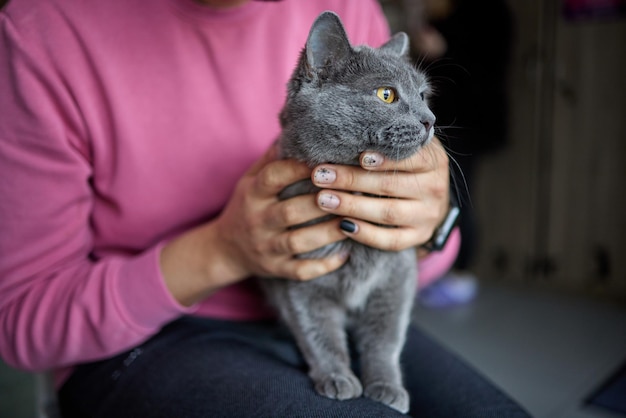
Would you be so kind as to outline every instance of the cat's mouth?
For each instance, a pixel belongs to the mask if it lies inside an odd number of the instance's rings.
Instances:
[[[415,153],[432,139],[434,130],[432,128],[427,131],[422,127],[411,125],[403,125],[399,126],[389,126],[382,129],[370,137],[370,150],[381,152],[388,158],[395,160],[401,160],[407,158]]]
[[[409,141],[399,144],[385,144],[385,146],[381,147],[377,151],[381,152],[384,156],[393,160],[401,160],[409,157],[416,153],[425,143],[425,141],[415,140],[413,141]]]

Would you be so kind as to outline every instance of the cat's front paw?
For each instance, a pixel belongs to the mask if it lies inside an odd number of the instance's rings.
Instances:
[[[341,400],[356,398],[361,396],[363,392],[362,386],[358,378],[353,373],[334,373],[317,378],[314,378],[316,391],[320,394],[329,398]]]
[[[406,390],[401,386],[392,384],[385,382],[374,382],[367,385],[364,392],[365,396],[385,404],[403,413],[407,413],[409,409],[409,396]]]

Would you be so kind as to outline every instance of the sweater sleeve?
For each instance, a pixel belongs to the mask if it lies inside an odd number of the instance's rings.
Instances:
[[[88,133],[81,123],[80,115],[60,73],[44,53],[26,46],[8,15],[0,14],[0,110],[0,257],[0,355],[8,364],[28,370],[39,370],[63,366],[104,357],[126,349],[149,337],[165,323],[186,312],[167,291],[157,263],[161,245],[155,244],[148,250],[97,259],[92,254],[94,236],[90,219],[93,197]]]
[[[452,267],[458,255],[461,242],[461,232],[457,226],[452,232],[444,248],[440,251],[431,253],[419,261],[418,265],[419,273],[418,288],[422,289],[445,275]]]

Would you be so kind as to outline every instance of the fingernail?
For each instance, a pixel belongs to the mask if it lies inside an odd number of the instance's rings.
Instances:
[[[384,156],[378,153],[366,153],[362,156],[361,161],[361,165],[364,167],[375,167],[380,166],[384,161]]]
[[[340,222],[340,229],[348,233],[353,234],[357,232],[358,232],[358,224],[357,226],[354,222],[345,219]]]
[[[338,197],[332,194],[326,193],[320,193],[318,197],[318,205],[323,208],[328,209],[334,209],[338,207],[340,203],[340,201]]]
[[[323,167],[316,170],[314,174],[314,179],[315,183],[322,184],[328,184],[333,183],[336,179],[336,174],[335,170]]]

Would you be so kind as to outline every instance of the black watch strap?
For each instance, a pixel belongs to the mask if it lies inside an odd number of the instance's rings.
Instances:
[[[445,246],[449,238],[451,233],[458,222],[460,214],[460,209],[454,191],[450,191],[450,206],[447,214],[442,223],[436,229],[432,237],[423,247],[424,248],[429,251],[441,251]]]

